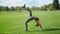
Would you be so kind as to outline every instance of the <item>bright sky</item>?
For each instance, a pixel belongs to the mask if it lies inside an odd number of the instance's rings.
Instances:
[[[0,5],[11,6],[21,6],[25,4],[28,6],[41,6],[49,4],[53,2],[53,0],[0,0]],[[59,0],[59,1],[60,1],[60,0]]]

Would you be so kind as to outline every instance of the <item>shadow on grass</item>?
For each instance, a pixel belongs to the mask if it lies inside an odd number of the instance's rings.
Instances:
[[[60,30],[60,28],[48,28],[46,29],[42,31],[51,31]]]
[[[47,28],[45,29],[44,29],[41,31],[40,30],[30,31],[29,32],[42,32],[49,31],[53,31],[60,30],[60,28]]]

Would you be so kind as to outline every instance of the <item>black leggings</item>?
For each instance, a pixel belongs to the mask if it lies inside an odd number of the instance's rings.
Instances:
[[[31,17],[25,22],[26,30],[28,30],[28,22],[32,21],[33,20],[39,20],[38,17]]]

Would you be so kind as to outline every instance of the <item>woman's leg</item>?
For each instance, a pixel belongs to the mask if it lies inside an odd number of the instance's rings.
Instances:
[[[28,30],[28,22],[32,21],[34,18],[30,17],[32,18],[30,18],[25,22],[26,30],[27,32]]]

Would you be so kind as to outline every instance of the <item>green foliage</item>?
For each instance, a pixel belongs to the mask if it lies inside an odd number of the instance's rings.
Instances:
[[[21,10],[26,10],[26,8],[29,8],[33,10],[38,10],[47,11],[51,11],[58,10],[60,7],[59,8],[60,4],[58,4],[58,0],[54,0],[52,4],[45,5],[40,7],[33,6],[30,8],[31,7],[27,7],[24,9],[23,6],[15,6],[17,7],[11,6],[12,7],[4,6],[0,6],[0,11],[14,11]]]
[[[9,7],[7,6],[0,6],[0,11],[12,11],[19,10],[23,10],[22,6],[18,6],[14,7],[14,6]]]
[[[55,9],[56,10],[60,9],[59,8],[59,0],[53,0],[53,6]]]

